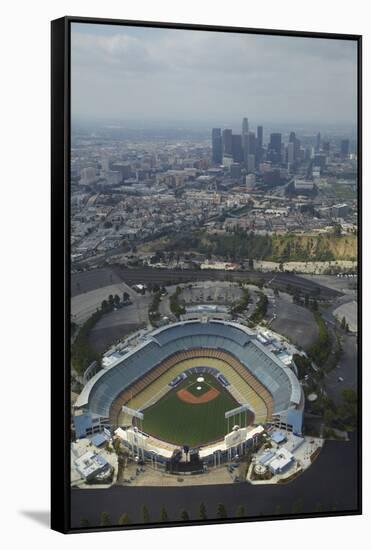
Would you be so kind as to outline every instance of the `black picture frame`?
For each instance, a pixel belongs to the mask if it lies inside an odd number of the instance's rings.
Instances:
[[[175,23],[76,17],[62,17],[51,22],[51,229],[51,448],[51,528],[62,533],[80,533],[84,532],[183,526],[184,522],[179,521],[130,524],[126,526],[82,527],[71,526],[70,451],[71,430],[70,409],[70,372],[69,368],[70,348],[70,187],[69,179],[70,163],[71,106],[70,102],[71,80],[70,70],[71,56],[71,24],[75,23],[206,31],[213,32],[259,34],[263,35],[351,40],[357,43],[358,70],[357,75],[357,142],[358,176],[358,351],[358,420],[356,433],[357,443],[357,470],[356,474],[357,494],[357,506],[352,510],[337,510],[308,513],[299,512],[241,518],[196,520],[192,519],[185,525],[197,525],[335,516],[362,514],[362,228],[362,39],[360,35],[230,27]],[[237,492],[240,486],[233,487]]]

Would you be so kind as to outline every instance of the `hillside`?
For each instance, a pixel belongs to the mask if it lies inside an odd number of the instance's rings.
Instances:
[[[232,233],[224,233],[214,234],[198,230],[190,234],[158,240],[147,244],[146,251],[153,250],[154,253],[171,252],[176,254],[193,252],[225,259],[232,261],[246,261],[247,259],[264,260],[278,262],[303,261],[322,261],[345,260],[355,261],[357,257],[357,236],[353,234],[342,236],[337,236],[333,234],[323,235],[259,235],[249,232],[238,230]]]
[[[317,261],[340,260],[350,260],[355,261],[357,258],[357,239],[356,235],[337,236],[333,235],[320,235],[316,236],[306,235],[281,235],[272,237],[272,251],[270,259],[273,261]]]

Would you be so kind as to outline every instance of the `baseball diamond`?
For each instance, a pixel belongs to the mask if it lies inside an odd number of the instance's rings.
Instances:
[[[198,446],[221,439],[227,433],[225,413],[241,405],[246,406],[246,414],[238,419],[240,427],[247,425],[263,425],[267,423],[285,425],[300,435],[304,402],[302,390],[293,368],[284,364],[276,354],[260,341],[257,333],[238,323],[211,319],[206,322],[197,320],[174,323],[152,331],[133,349],[124,353],[109,366],[98,372],[85,386],[74,407],[108,418],[112,428],[124,427],[133,421],[121,410],[124,405],[143,414],[142,431],[159,439],[173,444]]]

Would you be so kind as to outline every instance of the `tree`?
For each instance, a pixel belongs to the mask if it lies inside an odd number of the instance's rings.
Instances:
[[[82,528],[86,528],[90,526],[90,522],[86,517],[82,517],[80,520],[80,525]]]
[[[118,523],[120,525],[126,525],[130,524],[130,520],[128,514],[128,513],[124,512],[120,517]]]
[[[227,513],[226,509],[224,505],[220,503],[218,506],[217,511],[217,517],[221,519],[223,519],[227,518]]]
[[[344,315],[341,321],[341,327],[344,331],[346,328],[346,319]]]
[[[110,526],[111,524],[110,518],[107,512],[102,512],[100,520],[100,525],[103,526]]]
[[[199,507],[199,518],[202,520],[206,520],[207,518],[206,508],[204,503],[202,502]]]
[[[168,517],[167,512],[165,508],[166,507],[162,507],[161,509],[160,516],[160,521],[162,522],[166,522],[168,521]]]
[[[141,509],[141,512],[144,524],[145,523],[149,523],[150,521],[150,515],[148,510],[146,506],[144,504]]]
[[[181,521],[189,521],[190,519],[188,512],[186,510],[182,510],[180,514],[180,517]]]
[[[120,297],[116,294],[115,294],[113,299],[114,303],[116,306],[120,304]]]
[[[300,513],[302,510],[302,503],[301,499],[300,499],[293,503],[292,510],[293,513]]]
[[[125,291],[123,294],[123,301],[126,302],[130,299],[130,297],[129,293]]]
[[[236,513],[236,517],[241,518],[246,516],[245,508],[244,505],[239,505],[237,508]]]
[[[121,452],[121,442],[119,437],[115,437],[113,440],[113,447],[116,454],[119,455]]]
[[[340,223],[335,223],[334,226],[334,236],[336,237],[340,237],[342,234],[342,227]]]

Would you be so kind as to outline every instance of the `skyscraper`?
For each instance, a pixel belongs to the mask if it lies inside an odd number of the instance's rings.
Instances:
[[[328,154],[330,153],[330,142],[328,141],[324,141],[323,144],[322,148],[324,149],[322,150]]]
[[[321,148],[321,135],[319,131],[316,137],[316,152],[319,152]]]
[[[224,129],[222,134],[223,150],[223,154],[227,155],[231,155],[232,153],[232,130],[230,129]]]
[[[248,118],[244,117],[242,123],[242,134],[248,134],[249,130]]]
[[[293,164],[295,159],[295,144],[293,141],[289,141],[289,142],[287,146],[287,160],[288,164]]]
[[[347,157],[349,154],[349,139],[345,139],[341,141],[340,150],[341,156],[343,157]]]
[[[238,134],[232,134],[232,154],[234,162],[243,162],[244,158],[244,156],[242,146],[242,136]]]
[[[255,171],[255,154],[249,154],[248,157],[247,167],[248,173],[251,173]]]
[[[280,163],[282,159],[282,153],[281,155],[282,147],[282,134],[280,133],[272,133],[270,136],[270,142],[269,146],[271,159],[273,162]]]
[[[257,163],[261,162],[263,159],[263,125],[262,127],[261,125],[257,127],[257,133],[256,152],[256,159]]]
[[[248,135],[248,150],[249,154],[251,154],[255,155],[256,153],[256,136],[254,132],[249,132]]]
[[[263,126],[258,126],[257,129],[257,146],[259,150],[263,148]]]
[[[219,164],[219,166],[222,162],[222,140],[221,129],[219,128],[213,128],[212,131],[212,160],[214,164]]]
[[[249,133],[242,133],[241,139],[242,141],[243,159],[245,166],[247,166],[247,162],[249,151]]]
[[[293,145],[293,161],[287,161],[290,162],[296,162],[299,160],[300,152],[300,140],[296,137],[296,133],[293,131],[291,132],[290,133],[289,140],[289,144],[292,143]]]

